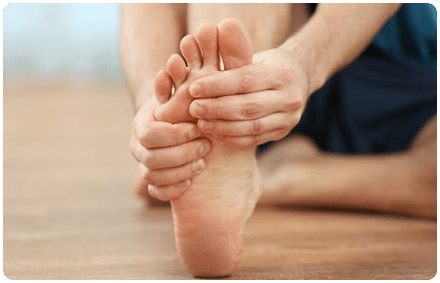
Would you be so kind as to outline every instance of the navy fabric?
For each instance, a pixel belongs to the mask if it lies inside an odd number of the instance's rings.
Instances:
[[[412,60],[436,70],[437,64],[437,13],[435,8],[432,4],[424,3],[404,3],[394,17],[385,25],[375,38],[372,44],[382,52],[390,56]],[[311,15],[315,12],[318,4],[312,3],[308,5]]]
[[[436,72],[430,68],[411,61],[388,56],[371,45],[362,56],[347,68],[336,75],[320,90],[311,96],[300,123],[295,127],[291,134],[300,133],[311,137],[322,150],[341,153],[378,153],[398,151],[407,148],[413,138],[426,121],[437,112],[437,98],[436,93],[437,87]],[[269,143],[259,147],[259,152],[263,151],[273,143]]]
[[[390,56],[412,60],[436,70],[437,64],[437,13],[435,8],[432,4],[412,3],[403,4],[397,13],[384,27],[374,40],[372,44],[386,54]]]
[[[427,120],[437,113],[437,76],[436,72],[437,44],[437,16],[435,8],[430,4],[404,4],[398,12],[384,27],[364,53],[348,67],[330,79],[323,88],[311,96],[301,121],[290,134],[303,134],[311,137],[322,150],[340,153],[379,153],[399,151],[407,148],[414,137]],[[268,143],[259,147],[259,154],[274,143]],[[316,8],[316,4],[310,4],[312,13]]]

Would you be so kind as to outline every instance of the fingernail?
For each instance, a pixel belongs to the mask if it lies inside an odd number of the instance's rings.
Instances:
[[[194,128],[189,132],[189,134],[188,135],[191,140],[194,139],[200,135],[200,132]]]
[[[199,95],[201,92],[201,88],[200,84],[196,83],[193,83],[191,86],[190,92],[191,96],[195,97],[199,96]]]
[[[189,187],[190,183],[190,181],[188,180],[185,181],[180,183],[178,186],[179,189],[184,189],[188,187]]]
[[[194,103],[193,109],[193,113],[198,116],[202,115],[204,110],[202,106],[200,104],[196,103]]]
[[[199,149],[199,152],[201,156],[203,156],[208,152],[209,146],[208,142],[203,142]]]
[[[202,126],[202,130],[205,131],[211,131],[213,128],[213,123],[212,123],[208,121],[203,121]]]
[[[194,162],[193,163],[193,168],[194,172],[198,174],[199,173],[202,171],[204,166],[203,165],[203,161],[200,159]]]

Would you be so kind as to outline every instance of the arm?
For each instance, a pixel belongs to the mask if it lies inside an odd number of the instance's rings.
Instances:
[[[213,133],[224,137],[224,141],[237,146],[252,146],[270,141],[282,139],[298,124],[310,95],[323,86],[330,77],[359,56],[383,26],[399,8],[401,4],[320,4],[316,12],[300,31],[295,34],[279,47],[255,54],[253,60],[253,64],[196,80],[190,87],[190,93],[196,100],[190,105],[190,114],[199,119],[198,126],[203,133]],[[196,115],[192,109],[195,103],[204,108],[203,115]],[[200,87],[197,92],[195,87],[197,83]]]
[[[397,11],[402,5],[398,3],[384,4],[339,4],[323,3],[318,5],[316,12],[305,27],[278,48],[288,52],[297,58],[301,58],[302,64],[305,68],[309,80],[309,95],[323,86],[328,79],[358,57],[370,43],[385,24]]]
[[[167,61],[168,57],[174,53],[178,53],[180,40],[186,33],[186,4],[121,4],[121,8],[120,12],[121,18],[119,38],[120,55],[127,87],[130,93],[135,111],[137,112],[145,102],[153,100],[153,81],[156,74],[163,67]]]

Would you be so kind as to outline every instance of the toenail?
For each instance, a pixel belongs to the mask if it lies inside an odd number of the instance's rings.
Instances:
[[[203,130],[207,131],[211,131],[213,128],[213,123],[212,123],[208,121],[204,121],[203,124]]]
[[[198,160],[194,162],[193,163],[193,169],[195,173],[200,173],[203,169],[203,163],[201,159]]]
[[[200,84],[196,83],[193,83],[190,88],[190,93],[193,97],[197,97],[201,92],[201,88]]]
[[[204,110],[202,106],[200,104],[196,103],[194,103],[193,111],[195,115],[199,115],[198,116],[203,114]]]

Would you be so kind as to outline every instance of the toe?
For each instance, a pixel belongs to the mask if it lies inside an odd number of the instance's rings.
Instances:
[[[160,70],[157,74],[154,80],[154,90],[157,102],[161,104],[163,104],[169,100],[171,94],[172,86],[172,81],[170,75],[164,70]]]
[[[202,65],[202,61],[201,52],[198,43],[196,39],[193,35],[187,35],[181,40],[180,47],[182,54],[186,61],[188,65],[189,69],[199,69]]]
[[[175,89],[176,89],[185,81],[187,73],[186,70],[186,66],[184,60],[181,56],[177,54],[174,54],[168,59],[167,64],[167,70],[173,82]]]
[[[197,39],[201,49],[203,53],[203,66],[211,66],[218,70],[219,66],[219,58],[218,43],[218,39],[217,26],[212,23],[206,23],[201,26],[198,30],[196,34]]]
[[[226,70],[227,69],[231,69],[238,68],[245,65],[252,63],[252,45],[251,40],[243,24],[236,19],[230,18],[226,19],[219,23],[218,28],[218,40],[219,50]]]

